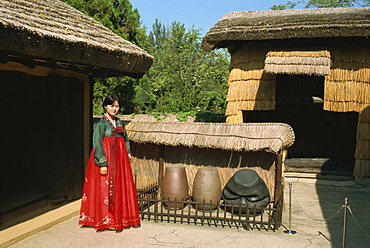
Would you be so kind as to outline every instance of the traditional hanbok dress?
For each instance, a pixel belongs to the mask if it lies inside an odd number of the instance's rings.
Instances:
[[[130,148],[129,142],[123,122],[119,118],[115,118],[115,123],[110,120],[105,114],[101,119],[94,124],[93,141],[93,147],[89,158],[82,195],[79,224],[85,226],[94,226],[96,230],[111,229],[119,231],[126,227],[134,226],[135,227],[139,226],[140,220],[135,185],[129,158]],[[108,170],[108,174],[103,176],[100,173],[100,167],[107,166]]]

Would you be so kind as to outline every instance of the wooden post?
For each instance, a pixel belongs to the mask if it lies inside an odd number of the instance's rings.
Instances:
[[[274,206],[275,208],[279,201],[282,196],[282,173],[283,175],[282,166],[282,162],[283,154],[282,156],[283,151],[281,149],[276,156],[276,167],[275,180],[274,199]],[[281,202],[283,202],[282,200]]]
[[[281,150],[277,153],[275,162],[276,166],[275,179],[274,200],[274,208],[276,208],[276,214],[275,218],[276,222],[275,224],[275,228],[278,228],[280,225],[281,227],[282,217],[283,195],[283,186],[282,181],[283,169],[283,165],[282,161],[283,157],[283,150]]]
[[[163,179],[164,173],[164,145],[159,145],[159,163],[158,180],[158,198],[162,197],[161,196],[161,184]]]

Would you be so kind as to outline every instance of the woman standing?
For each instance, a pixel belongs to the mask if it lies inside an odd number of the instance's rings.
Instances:
[[[140,227],[140,221],[136,193],[130,161],[130,147],[128,137],[122,121],[115,116],[120,109],[119,98],[112,94],[107,96],[103,103],[105,113],[101,119],[94,124],[93,139],[93,146],[88,163],[82,195],[79,224],[85,226],[94,226],[97,231],[108,229],[121,232],[123,228],[130,227]]]

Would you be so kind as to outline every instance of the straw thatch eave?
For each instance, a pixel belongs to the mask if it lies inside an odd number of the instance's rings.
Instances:
[[[284,148],[291,146],[294,142],[295,137],[293,130],[288,124],[282,123],[242,123],[238,124],[224,123],[170,122],[145,122],[131,121],[126,127],[129,139],[134,142],[139,143],[150,143],[171,146],[179,146],[207,148],[240,151],[264,151],[273,153],[277,153]]]
[[[300,39],[343,37],[366,37],[370,36],[370,8],[334,8],[279,10],[273,11],[241,11],[229,13],[223,16],[207,33],[203,38],[202,43],[202,49],[207,52],[217,48],[224,47],[231,42],[240,41],[267,40]]]
[[[92,67],[103,68],[111,71],[111,76],[118,75],[128,75],[136,77],[141,77],[150,67],[153,61],[153,57],[144,50],[120,37],[98,22],[59,0],[1,0],[0,5],[0,49],[12,53],[16,53],[57,61],[87,65]]]
[[[269,51],[266,55],[264,71],[268,73],[275,73],[277,74],[282,73],[296,75],[312,75],[323,76],[330,75],[330,69],[331,65],[330,52],[327,50],[321,50],[314,49],[305,51],[299,50]]]

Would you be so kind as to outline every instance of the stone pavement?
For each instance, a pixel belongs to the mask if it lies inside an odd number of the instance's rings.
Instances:
[[[276,231],[255,229],[248,231],[241,229],[225,227],[205,226],[191,224],[165,223],[143,220],[141,228],[125,230],[121,233],[106,231],[97,233],[91,228],[81,228],[77,225],[79,201],[74,202],[28,221],[4,230],[0,232],[1,247],[20,248],[41,248],[46,247],[59,248],[70,247],[74,248],[107,247],[111,248],[120,247],[138,247],[178,247],[182,248],[195,247],[295,247],[327,247],[370,248],[370,186],[357,184],[352,178],[344,177],[320,176],[315,174],[297,173],[286,173],[285,204],[283,215],[283,226]],[[344,209],[347,209],[346,235],[343,234],[344,216]],[[289,218],[289,194],[292,194],[291,205],[291,218]],[[286,230],[296,231],[296,234],[286,234]],[[345,203],[345,198],[349,198],[347,208],[343,207]],[[291,183],[291,191],[288,184]],[[345,240],[343,247],[343,236]]]

